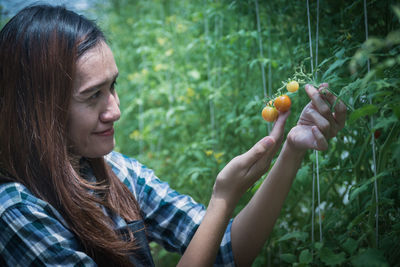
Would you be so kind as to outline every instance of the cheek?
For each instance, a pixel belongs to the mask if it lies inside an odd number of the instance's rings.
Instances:
[[[83,119],[71,121],[70,128],[70,136],[71,136],[73,140],[82,139],[84,136],[85,135],[90,133],[90,123],[86,122],[86,118],[84,117],[81,118]]]
[[[70,120],[68,125],[69,127],[68,131],[69,133],[69,137],[71,141],[73,146],[77,147],[78,149],[82,148],[81,146],[88,142],[88,139],[96,127],[97,123],[97,118],[94,113],[95,112],[90,112],[86,110],[80,109],[71,110],[70,116]]]

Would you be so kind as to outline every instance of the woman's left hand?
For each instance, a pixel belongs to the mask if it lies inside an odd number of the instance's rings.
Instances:
[[[230,207],[234,208],[238,200],[245,192],[249,188],[267,171],[274,156],[282,143],[285,123],[290,113],[291,112],[286,112],[280,114],[270,134],[262,139],[253,146],[250,150],[243,154],[236,157],[229,162],[218,175],[213,190],[213,197],[221,199],[223,198],[228,203]]]
[[[308,84],[304,87],[311,100],[303,110],[296,126],[291,129],[287,137],[287,143],[294,149],[300,151],[304,151],[308,149],[325,150],[328,148],[328,140],[336,135],[340,129],[344,128],[346,115],[346,106],[340,101],[336,101],[336,97],[326,89],[328,86],[327,82],[320,85],[319,90]],[[334,112],[331,111],[331,106],[334,105]]]

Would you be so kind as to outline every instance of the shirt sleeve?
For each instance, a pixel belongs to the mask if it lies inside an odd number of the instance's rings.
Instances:
[[[41,206],[19,203],[10,207],[1,214],[0,221],[0,256],[2,264],[9,266],[96,266],[93,260],[83,252],[78,250],[79,245],[73,234],[67,229],[54,217],[53,217]]]
[[[168,183],[160,181],[155,175],[153,171],[136,162],[139,175],[136,178],[135,183],[137,198],[143,213],[148,233],[150,239],[160,244],[168,250],[183,254],[189,244],[200,224],[205,214],[205,208],[202,204],[197,203],[189,196],[180,194],[169,187]],[[232,220],[231,220],[223,237],[214,267],[215,266],[235,266],[233,256],[231,242],[231,228]]]

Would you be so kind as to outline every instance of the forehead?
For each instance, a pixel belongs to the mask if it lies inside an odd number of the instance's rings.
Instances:
[[[94,47],[86,52],[78,59],[74,83],[74,88],[75,92],[91,87],[109,80],[114,78],[118,71],[111,49],[105,42],[101,42]]]

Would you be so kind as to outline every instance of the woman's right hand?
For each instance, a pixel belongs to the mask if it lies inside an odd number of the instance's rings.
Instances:
[[[218,175],[214,185],[212,198],[221,199],[225,201],[228,206],[233,210],[237,202],[244,193],[268,170],[272,159],[282,143],[284,131],[284,125],[290,113],[289,111],[284,113],[280,113],[269,136],[265,137],[259,141],[247,152],[232,159],[222,170]]]

